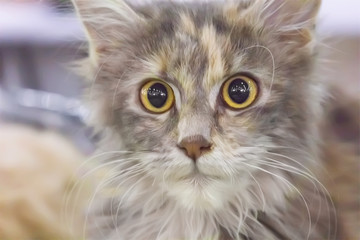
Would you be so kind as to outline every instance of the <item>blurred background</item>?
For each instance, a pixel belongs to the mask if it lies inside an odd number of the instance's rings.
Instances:
[[[54,129],[63,133],[75,142],[80,149],[86,153],[90,153],[93,149],[93,145],[89,140],[90,130],[85,128],[82,120],[86,117],[86,111],[78,100],[82,83],[73,72],[69,70],[69,66],[72,61],[84,57],[85,38],[80,23],[76,18],[70,1],[66,0],[0,0],[0,118],[32,125],[38,128]]]

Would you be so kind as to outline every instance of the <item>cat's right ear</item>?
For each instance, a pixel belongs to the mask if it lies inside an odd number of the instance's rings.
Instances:
[[[89,52],[90,58],[94,63],[98,62],[98,58],[120,45],[122,40],[126,38],[128,33],[136,29],[136,25],[140,22],[145,21],[134,9],[133,7],[123,0],[72,0],[78,15],[84,25],[89,43]]]

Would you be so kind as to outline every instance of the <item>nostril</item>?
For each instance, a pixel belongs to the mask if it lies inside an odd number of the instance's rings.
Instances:
[[[193,157],[189,154],[191,154],[190,149],[187,148],[181,145],[177,145],[178,148],[186,155],[191,158]]]
[[[186,148],[180,145],[177,145],[178,148],[186,153],[187,152]]]
[[[209,151],[212,149],[212,145],[210,143],[208,146],[204,146],[200,147],[200,149],[202,152]]]

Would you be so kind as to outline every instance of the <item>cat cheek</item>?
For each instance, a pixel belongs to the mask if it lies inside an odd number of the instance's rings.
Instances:
[[[237,113],[233,111],[229,113],[223,115],[219,115],[218,119],[217,120],[218,127],[216,129],[218,133],[225,137],[227,133],[231,133],[233,135],[239,135],[239,133],[243,133],[241,135],[245,134],[246,133],[254,133],[257,129],[258,124],[257,123],[257,119],[256,115],[253,114],[248,112],[243,114],[239,116],[235,115]],[[230,111],[232,110],[227,110]]]

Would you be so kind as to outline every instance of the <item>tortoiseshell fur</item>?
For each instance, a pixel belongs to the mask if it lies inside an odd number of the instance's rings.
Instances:
[[[108,189],[106,194],[99,194],[91,207],[88,226],[90,239],[120,240],[143,239],[205,239],[298,240],[339,239],[334,206],[324,186],[318,181],[322,164],[318,157],[319,133],[318,126],[322,116],[321,102],[325,92],[321,83],[313,73],[316,66],[316,40],[314,36],[315,17],[320,4],[320,0],[294,1],[277,0],[235,1],[154,1],[150,3],[131,4],[120,0],[73,0],[89,35],[89,58],[82,63],[82,72],[89,81],[88,100],[92,113],[91,123],[105,136],[99,147],[99,152],[106,151],[101,167],[110,167],[109,171],[99,182],[99,189]],[[220,89],[225,80],[236,74],[245,74],[257,80],[260,91],[257,101],[245,110],[235,111],[227,108],[221,100]],[[160,78],[173,88],[176,98],[174,108],[163,114],[152,114],[144,110],[139,100],[139,89],[148,78]],[[200,135],[213,144],[213,149],[194,162],[176,146],[183,138]]]

